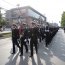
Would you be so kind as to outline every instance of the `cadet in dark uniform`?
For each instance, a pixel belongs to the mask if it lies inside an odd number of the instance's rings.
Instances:
[[[18,43],[17,39],[19,39],[19,30],[18,30],[16,25],[14,24],[13,23],[12,30],[12,40],[13,46],[13,50],[12,54],[15,54],[15,44],[19,49],[20,52],[20,47]]]
[[[36,54],[37,52],[37,46],[38,42],[37,39],[37,35],[38,31],[34,22],[32,22],[32,28],[30,30],[31,37],[30,35],[31,38],[30,43],[30,50],[31,52],[30,57],[33,57],[33,47],[35,47]]]
[[[65,32],[65,26],[64,28],[64,34]]]
[[[20,56],[24,55],[23,54],[23,44],[25,46],[26,52],[27,53],[28,52],[28,48],[26,43],[27,33],[26,34],[27,31],[25,27],[26,27],[26,23],[23,23],[22,35],[20,41],[21,39],[21,52]]]
[[[46,44],[46,48],[48,46],[50,38],[49,33],[49,28],[50,27],[46,26],[45,31],[46,36],[45,38]]]
[[[39,41],[40,43],[41,41],[41,29],[40,24],[37,24],[38,36],[37,34]]]

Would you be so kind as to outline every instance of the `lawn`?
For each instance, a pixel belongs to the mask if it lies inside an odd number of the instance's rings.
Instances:
[[[0,39],[2,39],[6,38],[11,37],[11,32],[7,32],[9,33],[1,33],[0,35]]]

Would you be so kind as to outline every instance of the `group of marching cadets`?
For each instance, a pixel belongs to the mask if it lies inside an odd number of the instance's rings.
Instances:
[[[50,44],[53,38],[57,32],[59,28],[57,27],[52,27],[46,26],[45,33],[46,34],[45,39],[46,43],[46,47]]]
[[[64,34],[65,32],[65,27],[63,28],[64,30]]]
[[[28,53],[28,44],[29,44],[29,40],[28,39],[30,39],[30,51],[31,53],[30,53],[30,57],[32,57],[33,56],[33,46],[35,46],[35,49],[37,54],[37,30],[35,26],[35,23],[32,23],[32,28],[27,28],[25,23],[23,23],[23,26],[21,25],[19,29],[17,28],[17,25],[15,24],[12,25],[12,42],[13,44],[12,45],[13,45],[13,51],[12,54],[15,54],[15,45],[19,48],[19,51],[20,51],[20,56],[23,56],[23,46],[25,46],[25,49],[26,49],[26,53]],[[20,42],[18,43],[18,42]],[[18,41],[19,40],[19,41]],[[19,44],[20,43],[20,44]],[[27,43],[28,43],[28,44]]]
[[[13,24],[12,27],[12,40],[13,50],[12,54],[15,54],[15,45],[19,48],[20,56],[23,56],[23,45],[25,48],[27,54],[28,52],[28,44],[30,47],[30,57],[33,57],[33,53],[34,51],[33,47],[35,47],[36,55],[38,52],[38,43],[39,45],[38,38],[40,42],[44,39],[45,39],[46,44],[46,48],[48,46],[51,41],[53,37],[56,33],[58,30],[58,28],[51,28],[47,26],[45,27],[41,27],[38,23],[38,25],[34,22],[31,23],[32,25],[31,29],[30,27],[29,29],[26,25],[26,23],[24,23],[18,28],[16,24]],[[30,38],[30,42],[29,40]],[[29,45],[29,43],[30,43],[30,44]]]

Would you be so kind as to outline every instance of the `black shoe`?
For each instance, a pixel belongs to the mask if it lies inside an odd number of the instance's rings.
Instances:
[[[23,56],[23,54],[20,54],[20,56]]]
[[[16,53],[12,53],[10,54],[14,54]]]
[[[25,52],[28,53],[28,51]]]
[[[48,47],[48,45],[45,46]]]
[[[21,52],[21,48],[19,48],[19,52]]]
[[[35,53],[38,54],[38,52]]]
[[[33,57],[33,55],[29,56],[32,57]]]

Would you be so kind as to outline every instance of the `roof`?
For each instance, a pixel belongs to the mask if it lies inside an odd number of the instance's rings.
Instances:
[[[10,10],[14,10],[17,9],[17,10],[22,8],[23,9],[29,9],[33,10],[33,11],[46,19],[46,17],[33,8],[29,6],[23,6],[25,7],[14,8]]]

